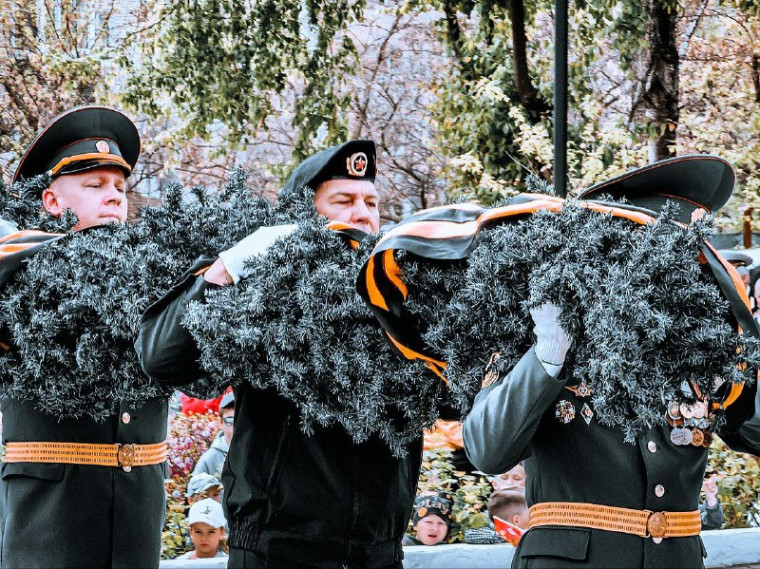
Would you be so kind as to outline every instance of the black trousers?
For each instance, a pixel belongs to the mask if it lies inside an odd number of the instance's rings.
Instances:
[[[339,569],[365,569],[358,565],[337,563],[332,566],[321,565],[317,566],[269,556],[264,556],[248,550],[240,549],[230,548],[227,569]],[[403,569],[402,561],[398,563],[377,569]]]

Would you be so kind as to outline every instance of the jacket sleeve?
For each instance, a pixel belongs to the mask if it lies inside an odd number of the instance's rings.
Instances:
[[[190,333],[182,323],[189,301],[205,299],[205,290],[218,286],[206,281],[198,272],[212,263],[214,259],[205,257],[198,260],[161,299],[149,307],[143,315],[137,340],[135,346],[143,371],[150,377],[157,381],[174,385],[183,385],[196,380],[203,376],[203,372],[198,362],[200,354],[196,344]]]
[[[760,391],[758,391],[758,382],[756,381],[751,385],[746,385],[737,401],[726,409],[726,424],[719,433],[722,440],[734,451],[751,453],[756,456],[760,456]]]
[[[531,440],[545,411],[565,385],[565,381],[553,378],[548,374],[531,348],[520,360],[511,372],[492,385],[484,389],[477,395],[472,409],[463,422],[463,437],[467,456],[476,467],[487,474],[496,474],[505,472],[529,454]]]

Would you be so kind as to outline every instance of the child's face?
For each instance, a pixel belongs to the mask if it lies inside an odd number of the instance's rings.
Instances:
[[[445,521],[437,515],[431,514],[420,519],[414,527],[417,535],[417,539],[424,545],[434,545],[444,540],[448,532],[448,527]]]
[[[224,527],[217,528],[202,522],[193,523],[190,529],[190,535],[192,539],[198,558],[213,558],[217,553],[220,541],[224,536]]]

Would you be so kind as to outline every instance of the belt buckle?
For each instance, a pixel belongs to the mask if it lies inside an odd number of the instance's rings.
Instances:
[[[657,538],[661,538],[665,536],[667,529],[667,520],[664,512],[650,512],[646,522],[647,537]]]
[[[134,464],[136,452],[133,444],[119,444],[117,452],[117,466],[120,466],[126,472],[130,472]]]

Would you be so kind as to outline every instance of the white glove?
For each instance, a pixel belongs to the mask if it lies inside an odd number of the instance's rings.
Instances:
[[[251,271],[248,261],[254,256],[265,253],[270,246],[278,239],[289,235],[297,229],[299,225],[290,224],[270,227],[264,227],[260,228],[240,241],[232,247],[220,253],[219,257],[228,273],[236,285],[241,279],[250,275]]]
[[[545,303],[539,307],[529,310],[535,324],[534,331],[536,338],[535,352],[542,364],[547,364],[553,368],[544,367],[550,375],[556,376],[565,360],[566,354],[570,346],[570,339],[559,323],[560,307],[550,303]]]

